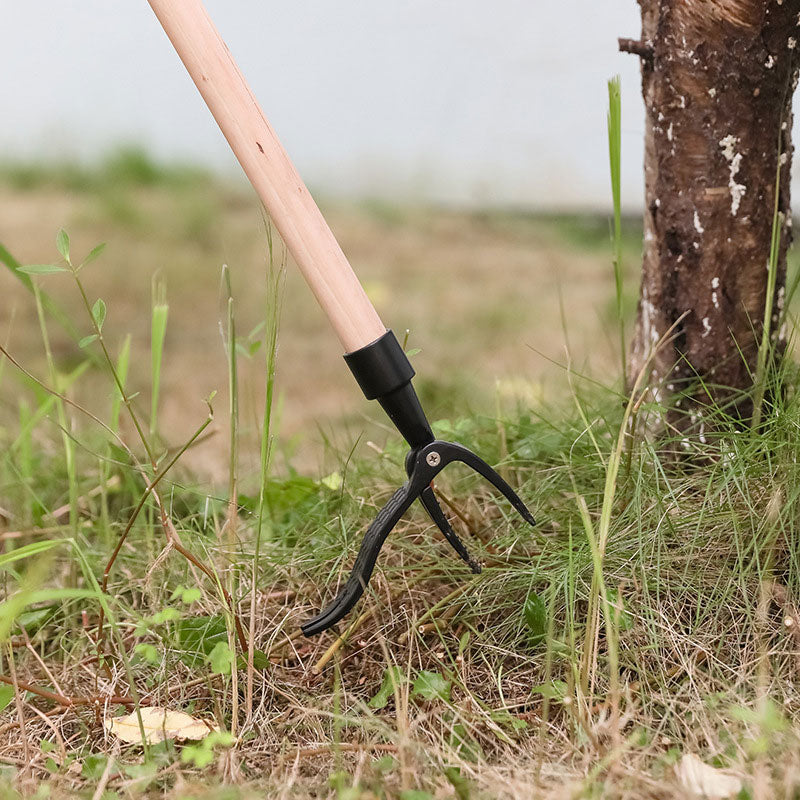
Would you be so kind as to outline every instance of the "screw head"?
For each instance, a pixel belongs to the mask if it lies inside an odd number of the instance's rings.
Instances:
[[[431,451],[426,457],[426,461],[429,466],[434,467],[438,466],[441,462],[441,458],[440,454],[436,451]]]

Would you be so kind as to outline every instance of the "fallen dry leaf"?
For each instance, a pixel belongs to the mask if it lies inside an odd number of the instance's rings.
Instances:
[[[145,707],[140,710],[147,744],[152,744],[166,739],[189,740],[201,740],[213,731],[219,730],[217,726],[198,719],[179,711],[172,711],[159,707]],[[125,743],[140,744],[142,739],[136,712],[127,715],[105,719],[105,728]]]
[[[724,771],[706,764],[693,754],[685,754],[675,768],[675,773],[682,786],[694,797],[704,800],[723,800],[734,797],[740,792],[742,784],[740,779]]]

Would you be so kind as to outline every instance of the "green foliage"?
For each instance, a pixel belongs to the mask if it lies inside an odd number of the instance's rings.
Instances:
[[[398,665],[393,665],[386,668],[381,685],[377,693],[368,702],[369,707],[376,710],[382,709],[388,704],[389,700],[394,698],[396,692],[407,679],[405,672]]]
[[[14,690],[13,686],[7,685],[0,685],[0,711],[6,708],[12,701],[14,697]]]
[[[444,774],[448,781],[454,789],[456,796],[459,800],[470,800],[471,795],[469,782],[463,775],[461,769],[457,767],[451,766],[444,769]]]
[[[227,649],[228,631],[225,615],[217,615],[204,615],[181,618],[177,628],[178,642],[181,649],[181,658],[190,667],[196,666],[209,657],[218,645],[224,644]]]
[[[18,271],[28,275],[46,275],[50,274],[68,272],[67,268],[59,265],[49,264],[39,264],[35,265],[20,266]]]
[[[170,599],[172,601],[179,599],[184,605],[190,605],[199,600],[202,596],[202,591],[197,587],[184,587],[183,585],[179,585],[171,594]]]
[[[234,737],[228,731],[213,731],[196,744],[183,746],[181,753],[181,761],[186,764],[190,764],[201,769],[212,763],[216,749],[231,747],[235,742]]]
[[[107,311],[105,302],[101,299],[97,299],[94,304],[91,311],[93,320],[99,332],[102,328],[105,321]]]
[[[208,659],[212,673],[217,674],[229,675],[233,665],[234,655],[227,642],[218,641],[208,655]]]
[[[134,653],[148,663],[153,665],[159,663],[160,657],[158,649],[153,645],[148,643],[140,642],[134,647]]]
[[[531,633],[531,642],[536,645],[545,639],[547,632],[547,608],[545,602],[536,592],[532,590],[525,600],[523,608],[523,615],[526,623]]]
[[[438,700],[442,700],[446,702],[450,702],[452,683],[439,673],[426,670],[422,670],[418,674],[412,685],[412,697],[419,698],[429,701]]]
[[[68,264],[70,260],[70,240],[68,234],[64,229],[60,229],[56,238],[56,246],[59,253]]]

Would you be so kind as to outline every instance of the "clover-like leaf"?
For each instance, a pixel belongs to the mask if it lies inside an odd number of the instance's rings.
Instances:
[[[67,262],[69,262],[70,256],[70,240],[68,235],[64,229],[60,229],[56,238],[56,246],[59,253]]]
[[[95,341],[100,337],[96,334],[91,334],[81,338],[78,343],[79,348],[83,349]]]
[[[101,331],[106,317],[106,311],[107,311],[105,302],[100,298],[98,298],[92,307],[92,316],[98,330]]]
[[[98,258],[105,248],[107,244],[103,243],[100,243],[92,249],[89,253],[81,263],[80,268],[82,268]]]
[[[230,674],[233,662],[233,654],[227,642],[228,641],[218,641],[214,647],[208,657],[212,673],[218,674]]]

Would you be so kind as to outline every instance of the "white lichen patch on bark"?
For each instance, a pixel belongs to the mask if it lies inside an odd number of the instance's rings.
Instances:
[[[718,293],[716,290],[720,287],[720,282],[719,277],[714,276],[716,277],[712,278],[711,285],[712,290],[711,297],[712,303],[715,309],[719,310],[720,306],[718,297]]]
[[[719,141],[719,145],[722,150],[723,155],[729,164],[729,188],[731,196],[731,215],[736,216],[743,196],[746,191],[746,186],[735,181],[735,178],[741,168],[742,154],[735,151],[735,146],[739,143],[739,138],[731,134],[729,134]]]
[[[649,341],[653,346],[657,345],[660,337],[655,322],[656,310],[653,304],[650,300],[646,284],[642,286],[641,311],[641,322],[643,337],[643,341]]]

